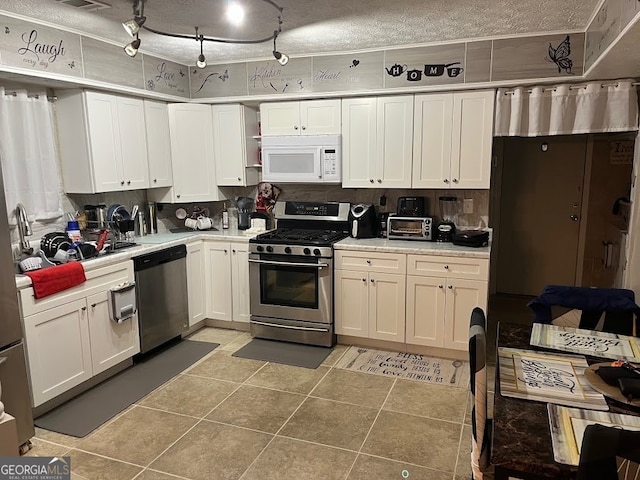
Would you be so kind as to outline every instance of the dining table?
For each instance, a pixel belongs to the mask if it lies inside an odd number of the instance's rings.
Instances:
[[[500,377],[498,355],[496,350],[496,366],[492,434],[491,463],[495,467],[494,480],[506,480],[513,477],[525,480],[536,480],[549,479],[560,480],[576,478],[577,467],[559,463],[555,461],[547,406],[545,402],[521,399],[502,395],[500,391]],[[544,349],[530,345],[531,325],[524,326],[499,322],[497,332],[496,349],[503,347],[560,353],[556,350]],[[610,412],[634,415],[640,415],[640,409],[605,397]],[[586,361],[590,364],[606,361],[606,359],[587,356]]]

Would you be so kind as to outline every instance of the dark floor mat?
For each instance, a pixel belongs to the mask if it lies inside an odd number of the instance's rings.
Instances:
[[[140,361],[129,368],[43,415],[35,419],[35,425],[41,428],[76,437],[83,437],[123,410],[199,360],[219,346],[219,344],[189,340],[183,340],[166,349]]]
[[[317,368],[329,355],[332,351],[332,348],[306,345],[277,341],[258,339],[253,339],[246,345],[231,355],[238,357],[265,361],[313,369]]]

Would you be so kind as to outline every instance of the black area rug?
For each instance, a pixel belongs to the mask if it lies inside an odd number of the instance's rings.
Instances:
[[[196,362],[215,349],[219,344],[189,340],[183,340],[142,360],[138,363],[43,415],[35,419],[35,425],[41,428],[76,437],[83,437],[123,410]]]
[[[333,349],[328,347],[322,347],[298,344],[285,342],[260,339],[253,339],[249,343],[232,354],[232,356],[265,361],[313,369],[317,368],[329,355]]]

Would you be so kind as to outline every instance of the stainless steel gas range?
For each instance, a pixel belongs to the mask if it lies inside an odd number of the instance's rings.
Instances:
[[[333,244],[349,235],[347,221],[350,204],[326,202],[289,202],[277,202],[274,210],[278,228],[250,240],[250,261],[251,335],[256,337],[331,347],[335,343],[334,326],[333,277]]]

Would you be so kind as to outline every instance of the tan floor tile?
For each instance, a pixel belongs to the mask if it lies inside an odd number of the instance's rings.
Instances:
[[[31,439],[32,447],[24,456],[34,457],[47,456],[65,456],[70,449],[68,446],[60,445],[55,443],[51,443],[34,437]]]
[[[398,379],[393,387],[389,396],[383,408],[389,410],[462,423],[464,419],[467,404],[468,390],[450,386]]]
[[[61,445],[72,447],[76,446],[82,439],[81,438],[65,435],[57,432],[46,430],[35,426],[35,436],[36,438]]]
[[[151,468],[197,480],[237,480],[269,442],[273,436],[267,434],[211,422],[203,421],[181,439],[151,465]]]
[[[464,477],[469,478],[471,477],[471,462],[470,458],[471,450],[471,441],[472,431],[471,426],[467,426],[465,425],[463,429],[458,456],[456,469],[455,473]]]
[[[165,386],[158,389],[141,401],[140,405],[202,418],[239,386],[238,384],[189,375],[180,375],[177,379]]]
[[[222,352],[217,354],[212,355],[185,372],[191,375],[195,375],[241,383],[248,379],[252,375],[263,366],[266,362],[254,360],[233,357],[229,355],[222,354]]]
[[[331,353],[322,363],[321,365],[326,366],[334,366],[337,362],[347,350],[350,347],[347,345],[335,345]]]
[[[322,399],[308,398],[287,423],[279,433],[281,435],[323,444],[357,451],[362,444],[377,414],[377,410],[365,407],[340,403]]]
[[[218,348],[222,351],[228,351],[232,353],[236,352],[238,350],[247,344],[252,340],[252,336],[247,332],[244,332],[231,342]]]
[[[339,369],[332,369],[313,390],[310,395],[339,401],[347,402],[374,408],[380,408],[394,383],[394,379],[390,377],[379,376],[355,372]]]
[[[142,471],[142,468],[125,463],[80,451],[76,450],[72,450],[69,454],[71,457],[71,462],[72,472],[77,474],[89,480],[111,480],[115,479],[122,480],[128,480],[133,479],[136,475]]]
[[[462,425],[449,422],[382,410],[362,449],[362,453],[368,453],[374,455],[424,466],[438,470],[453,473],[455,467]]]
[[[366,455],[360,454],[348,477],[348,480],[383,480],[407,478],[413,480],[452,480],[452,474],[438,471],[427,468]]]
[[[336,480],[344,478],[355,458],[355,452],[350,452],[325,446],[317,445],[286,438],[276,437],[272,443],[268,446],[242,478],[246,480],[282,480],[286,479],[307,480]]]
[[[79,444],[78,448],[135,464],[146,466],[163,451],[197,422],[196,419],[137,406],[111,423],[95,431]]]
[[[241,331],[222,329],[210,327],[204,327],[187,337],[187,339],[220,344],[221,347],[230,343],[245,333]]]
[[[145,469],[139,476],[134,479],[137,480],[176,480],[180,478],[185,478],[183,477],[179,477],[163,473],[148,469]]]
[[[305,398],[301,395],[245,385],[234,393],[205,418],[207,419],[275,434]]]
[[[292,392],[295,393],[308,394],[319,382],[322,378],[330,369],[326,367],[319,367],[316,369],[310,369],[279,364],[269,363],[248,381],[248,384]]]

